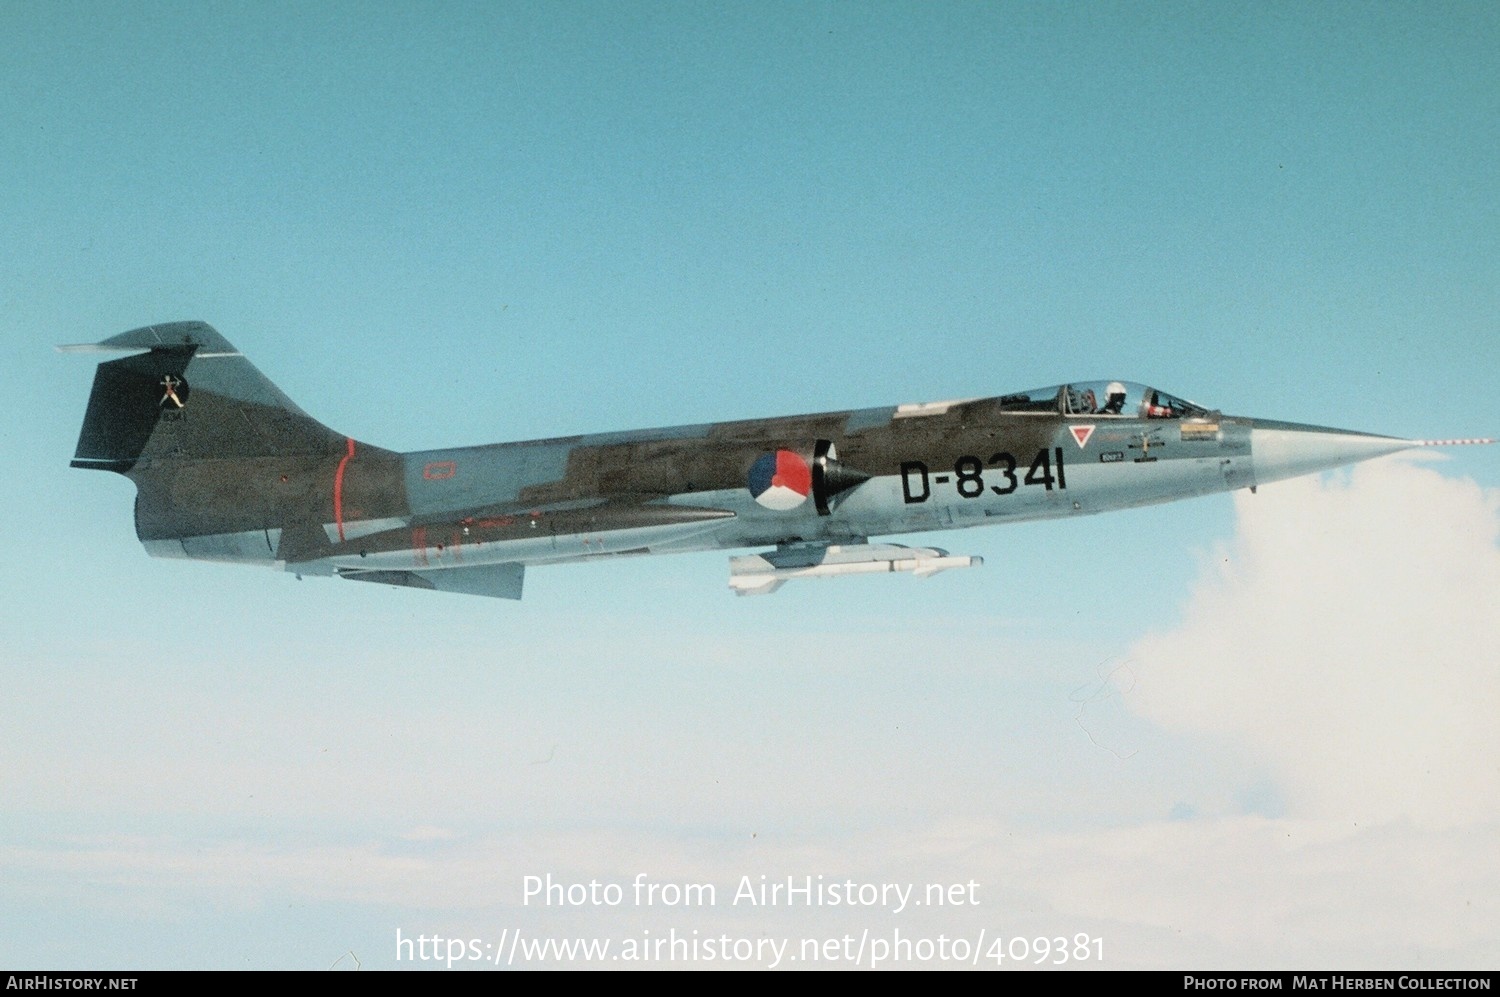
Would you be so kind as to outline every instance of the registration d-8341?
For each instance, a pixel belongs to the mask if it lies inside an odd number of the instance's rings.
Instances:
[[[934,474],[925,462],[918,460],[902,461],[901,470],[903,498],[907,504],[925,503],[934,493],[934,488],[952,484],[958,496],[967,499],[977,499],[989,493],[1001,496],[1012,494],[1024,486],[1039,486],[1048,491],[1067,488],[1064,451],[1060,447],[1038,450],[1023,474],[1019,471],[1020,463],[1015,455],[1004,451],[995,453],[986,462],[973,455],[962,455],[954,461],[952,473]]]

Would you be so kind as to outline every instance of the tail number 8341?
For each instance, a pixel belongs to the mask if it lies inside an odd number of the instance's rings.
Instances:
[[[981,498],[987,491],[997,495],[1009,495],[1022,486],[1042,486],[1048,491],[1067,488],[1063,452],[1061,447],[1039,450],[1022,476],[1018,477],[1019,462],[1010,452],[997,452],[986,461],[972,455],[959,456],[954,462],[952,474],[933,474],[925,462],[918,460],[903,461],[901,467],[903,496],[907,504],[923,503],[933,495],[933,487],[952,483],[960,497],[968,499]]]

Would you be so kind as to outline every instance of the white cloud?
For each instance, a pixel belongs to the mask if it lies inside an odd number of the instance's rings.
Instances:
[[[1133,685],[1126,699],[1132,708],[1170,731],[1213,735],[1253,753],[1275,770],[1291,814],[1365,822],[1406,819],[1433,826],[1491,820],[1500,809],[1500,677],[1494,649],[1500,644],[1500,493],[1399,458],[1360,465],[1346,476],[1301,479],[1237,496],[1237,535],[1216,553],[1175,629],[1140,640],[1131,653]]]

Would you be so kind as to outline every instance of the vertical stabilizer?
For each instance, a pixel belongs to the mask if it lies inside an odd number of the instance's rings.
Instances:
[[[136,351],[134,355],[104,363],[98,368],[72,466],[129,473],[139,462],[157,459],[257,457],[340,453],[347,439],[313,419],[288,398],[213,328],[201,322],[176,322],[140,328],[91,345],[60,347],[69,352]]]
[[[61,348],[71,352],[127,352],[133,354],[98,366],[72,466],[120,472],[136,484],[135,521],[137,535],[153,555],[261,562],[307,558],[344,537],[346,522],[397,517],[406,511],[400,456],[336,433],[305,413],[211,327],[201,322],[178,322],[139,328],[96,344]]]

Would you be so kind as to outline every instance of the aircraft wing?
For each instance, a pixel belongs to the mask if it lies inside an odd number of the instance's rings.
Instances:
[[[331,564],[331,573],[350,580],[509,599],[521,599],[525,566],[589,559],[602,556],[663,551],[736,518],[732,511],[652,502],[611,502],[580,508],[537,510],[523,514],[490,515],[490,511],[457,513],[352,538],[340,544],[330,543],[322,530],[309,525],[281,533],[280,557],[294,566]]]
[[[373,582],[398,586],[517,600],[522,598],[525,567],[517,562],[477,566],[423,570],[339,570],[339,576],[350,580]]]

